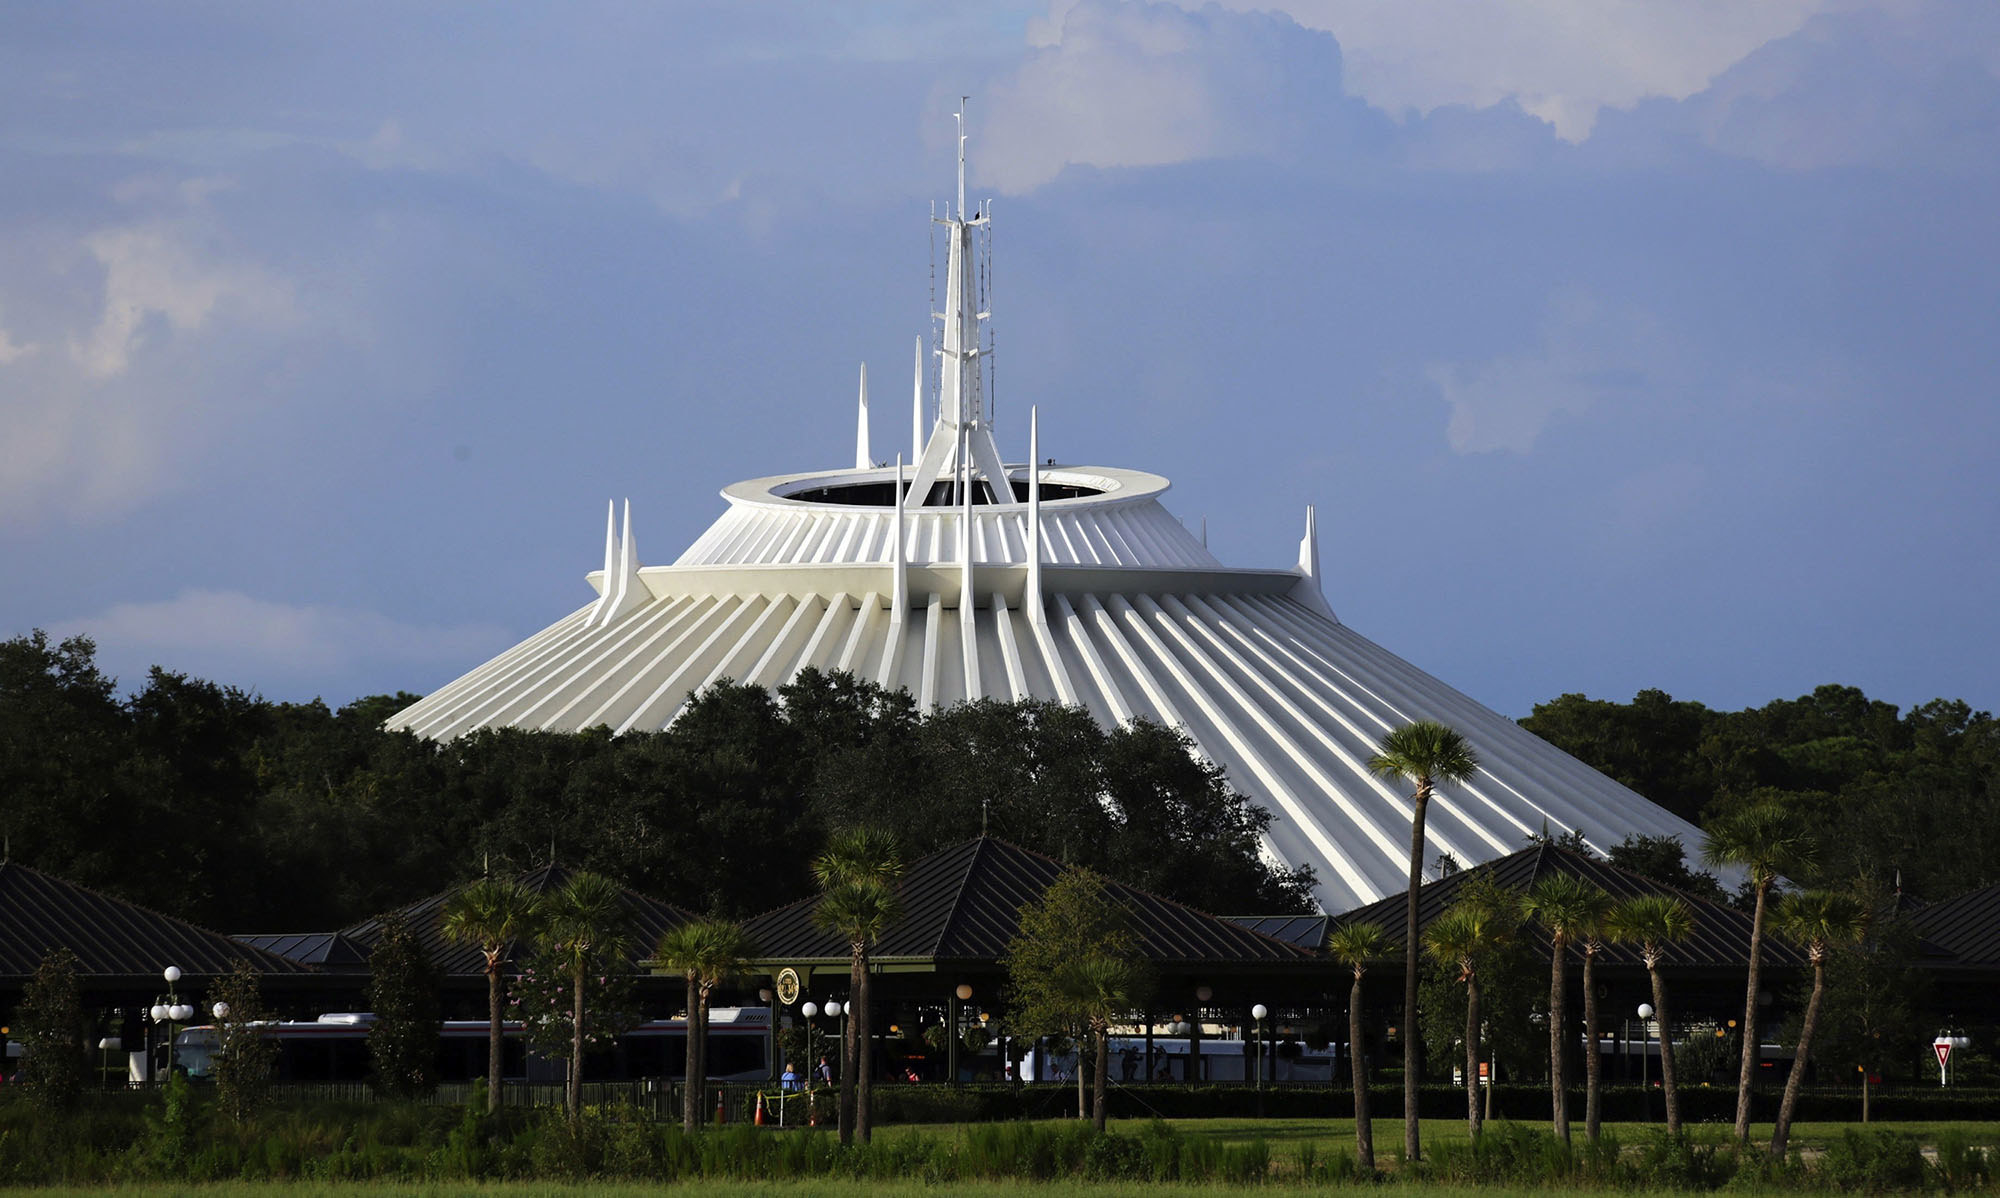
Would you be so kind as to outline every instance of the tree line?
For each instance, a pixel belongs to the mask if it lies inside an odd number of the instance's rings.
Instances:
[[[1305,911],[1313,875],[1262,861],[1257,842],[1272,816],[1197,754],[1185,733],[1145,722],[1105,731],[1085,711],[1052,703],[983,701],[922,714],[910,696],[843,675],[809,671],[777,690],[722,682],[700,693],[667,731],[623,734],[482,730],[441,745],[381,725],[417,695],[370,696],[342,706],[273,702],[235,688],[155,668],[129,695],[98,669],[88,638],[53,641],[40,632],[0,643],[0,829],[12,860],[225,932],[335,929],[418,899],[449,884],[550,862],[593,871],[689,908],[738,919],[814,893],[812,862],[836,828],[863,824],[891,829],[912,858],[986,832],[1207,910]]]

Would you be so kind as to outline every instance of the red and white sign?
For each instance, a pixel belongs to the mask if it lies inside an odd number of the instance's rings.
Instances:
[[[1941,1038],[1933,1043],[1934,1051],[1941,1068],[1947,1067],[1952,1046],[1949,1042]]]

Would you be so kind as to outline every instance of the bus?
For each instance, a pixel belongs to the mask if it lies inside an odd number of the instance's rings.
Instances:
[[[308,1021],[275,1021],[256,1025],[278,1046],[276,1076],[281,1081],[320,1082],[364,1081],[371,1072],[366,1039],[377,1018],[368,1012],[336,1012]],[[645,1021],[621,1035],[613,1048],[587,1053],[584,1068],[585,1081],[645,1079],[683,1080],[686,1049],[685,1018]],[[769,1012],[767,1008],[726,1007],[711,1009],[706,1073],[714,1081],[764,1081],[771,1076]],[[490,1024],[483,1020],[453,1020],[442,1023],[437,1056],[438,1078],[445,1082],[464,1082],[487,1076]],[[502,1073],[505,1081],[551,1082],[565,1079],[563,1060],[544,1056],[528,1044],[520,1021],[503,1022]],[[174,1040],[174,1065],[196,1080],[210,1078],[220,1041],[214,1025],[198,1025],[182,1031]]]

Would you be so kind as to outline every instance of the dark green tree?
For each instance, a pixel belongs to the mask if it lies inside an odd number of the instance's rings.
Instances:
[[[1348,1044],[1352,1078],[1357,1161],[1361,1169],[1371,1171],[1375,1168],[1366,1056],[1364,1047],[1363,978],[1369,966],[1388,957],[1395,944],[1386,929],[1375,923],[1357,923],[1339,926],[1329,933],[1326,948],[1331,957],[1352,972],[1349,1002]]]
[[[46,1115],[61,1116],[76,1106],[88,1084],[89,1062],[86,1047],[87,1024],[81,1005],[76,974],[77,959],[67,948],[57,947],[44,955],[27,987],[17,1016],[19,1041],[23,1050],[19,1075],[33,1104]]]
[[[557,963],[571,986],[570,1041],[567,1050],[566,1109],[572,1124],[581,1116],[582,1073],[587,1040],[589,978],[623,972],[621,959],[625,950],[623,893],[616,883],[601,875],[582,870],[569,876],[560,888],[541,896],[537,934],[545,954]]]
[[[368,1000],[377,1020],[367,1033],[372,1082],[380,1092],[397,1098],[412,1099],[433,1094],[438,1084],[436,1062],[441,1026],[438,997],[438,979],[420,940],[400,914],[393,913],[380,919],[380,937],[369,958]]]
[[[532,938],[538,927],[538,912],[534,897],[517,883],[488,878],[462,888],[444,903],[440,916],[440,932],[446,940],[478,946],[489,987],[489,1055],[487,1085],[488,1113],[497,1112],[502,1104],[503,967],[517,943]]]
[[[904,913],[897,884],[905,865],[895,836],[881,827],[861,826],[837,831],[823,852],[813,859],[813,872],[822,894],[813,914],[816,924],[847,939],[851,950],[849,1009],[840,1083],[839,1129],[843,1144],[869,1141],[872,1134],[871,1102],[873,1041],[870,948]]]
[[[1143,959],[1128,910],[1112,895],[1101,876],[1087,869],[1070,867],[1057,877],[1039,898],[1022,906],[1016,938],[1009,943],[1004,960],[1011,998],[1005,1023],[1012,1034],[1025,1037],[1060,1036],[1082,1045],[1090,1031],[1090,1005],[1062,983],[1063,971],[1072,962],[1093,958],[1137,963]],[[1078,1067],[1078,1119],[1087,1117],[1083,1069]]]
[[[709,1003],[715,988],[727,979],[745,972],[753,949],[741,925],[714,917],[691,920],[665,932],[655,948],[655,957],[661,967],[683,976],[687,985],[686,1012],[687,1025],[683,1125],[684,1133],[692,1134],[702,1123],[703,1080],[707,1077],[706,1061]]]
[[[274,1018],[262,1001],[259,972],[247,962],[240,961],[215,987],[210,1015],[214,1016],[217,1042],[212,1071],[219,1109],[237,1124],[245,1123],[260,1109],[270,1091],[279,1052],[265,1025]]]

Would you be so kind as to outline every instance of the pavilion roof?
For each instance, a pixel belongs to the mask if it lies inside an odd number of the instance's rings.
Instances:
[[[1066,867],[1059,861],[995,838],[984,836],[932,854],[909,865],[898,885],[905,913],[874,945],[869,956],[876,961],[928,961],[991,964],[1000,962],[1018,931],[1021,907],[1040,898]],[[1156,966],[1290,964],[1308,959],[1309,954],[1285,942],[1193,908],[1107,879],[1106,892],[1131,910],[1142,954]],[[820,928],[813,919],[819,900],[813,896],[748,920],[747,928],[764,962],[846,962],[850,956],[846,939]]]
[[[188,922],[75,884],[19,863],[0,860],[0,982],[17,982],[32,976],[46,954],[59,947],[68,948],[77,958],[80,981],[159,985],[164,967],[175,964],[192,983],[226,974],[245,961],[265,975],[295,975],[310,972],[302,963],[241,943]]]
[[[1674,964],[1742,969],[1747,961],[1752,921],[1749,913],[1685,893],[1587,854],[1551,845],[1536,845],[1422,885],[1418,898],[1419,929],[1425,929],[1451,905],[1469,880],[1487,876],[1505,888],[1525,892],[1546,876],[1570,874],[1596,885],[1618,900],[1649,894],[1669,894],[1683,899],[1694,912],[1694,932],[1686,941],[1669,946],[1667,960]],[[1331,920],[1333,927],[1362,922],[1378,922],[1400,941],[1406,924],[1406,896],[1400,893],[1342,914]],[[1804,955],[1778,936],[1766,934],[1762,958],[1767,965],[1803,966]],[[1600,963],[1641,965],[1637,947],[1612,943],[1599,954]],[[1529,920],[1523,928],[1544,958],[1549,952],[1549,938],[1540,926]]]
[[[1985,966],[2000,965],[2000,884],[1994,884],[1918,909],[1908,916],[1909,921],[1928,944],[1938,946],[1956,957],[1959,964]]]

